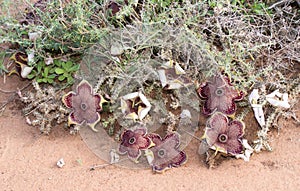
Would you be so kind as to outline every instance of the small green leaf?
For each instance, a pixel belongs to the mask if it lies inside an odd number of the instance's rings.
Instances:
[[[59,60],[55,60],[53,61],[56,66],[61,67],[63,65],[60,63],[63,63]]]
[[[38,73],[41,73],[42,66],[42,62],[39,62],[37,65],[37,69]]]
[[[73,78],[74,77],[70,76],[67,78],[67,82],[70,84],[74,83],[73,82]]]
[[[40,78],[38,79],[37,80],[38,83],[40,83],[44,81]]]
[[[52,74],[48,76],[48,79],[53,79],[57,76],[54,74]]]
[[[67,69],[66,64],[65,62],[62,62],[62,68],[66,70]]]
[[[73,66],[73,62],[69,61],[67,61],[66,64],[66,66],[68,69],[72,67]]]
[[[75,72],[79,70],[80,66],[81,65],[77,64],[75,65],[68,69],[70,70],[67,71],[71,72]]]
[[[68,62],[64,62],[63,61],[62,66],[65,70],[69,70],[73,65],[74,64],[70,61],[66,61]]]
[[[44,73],[45,77],[48,76],[49,72],[49,68],[47,67],[44,68]]]
[[[60,81],[63,81],[65,78],[66,77],[62,75],[58,77],[59,82]]]
[[[55,73],[60,75],[61,74],[62,74],[66,71],[64,69],[60,68],[55,68]]]
[[[28,79],[32,79],[37,76],[37,71],[33,70],[31,72],[27,77]]]
[[[37,75],[33,74],[30,74],[26,76],[28,77],[26,78],[30,79],[32,79]]]
[[[55,68],[52,68],[52,66],[49,70],[49,74],[51,74],[55,73]]]
[[[52,84],[54,81],[53,79],[47,79],[48,83]]]

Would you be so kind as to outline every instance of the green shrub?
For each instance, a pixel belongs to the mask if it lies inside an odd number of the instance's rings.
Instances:
[[[29,80],[35,78],[38,83],[46,83],[51,84],[55,82],[55,80],[59,80],[56,82],[64,82],[68,84],[68,85],[72,85],[74,82],[74,74],[79,70],[80,66],[80,65],[70,61],[65,62],[60,60],[54,60],[53,64],[49,65],[46,65],[44,61],[39,61],[35,67],[35,68],[28,76]]]

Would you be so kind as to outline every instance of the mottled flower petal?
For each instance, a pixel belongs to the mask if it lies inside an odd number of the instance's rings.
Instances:
[[[231,115],[235,113],[236,109],[236,106],[234,102],[243,99],[244,95],[243,92],[241,92],[237,91],[230,83],[230,79],[226,77],[221,75],[217,75],[212,78],[212,79],[201,85],[197,91],[200,97],[206,100],[203,107],[203,113],[206,115],[210,115],[215,112],[218,111],[223,113],[227,115]]]
[[[208,126],[211,128],[216,128],[221,131],[222,131],[222,132],[226,130],[228,122],[228,120],[227,116],[222,114],[219,112],[215,113],[208,121]]]
[[[185,153],[185,152],[179,150],[179,143],[180,145],[179,135],[176,133],[171,133],[173,134],[168,134],[163,140],[159,135],[155,134],[151,134],[147,136],[151,138],[151,139],[155,146],[150,148],[147,153],[147,157],[148,161],[152,167],[153,171],[158,172],[163,172],[168,169],[173,167],[177,167],[182,165],[187,161],[187,157]]]
[[[232,121],[228,124],[228,136],[231,137],[239,137],[244,134],[244,123],[240,121],[236,120]]]
[[[210,129],[206,131],[206,140],[209,145],[214,145],[219,136],[219,132],[225,132],[227,127],[228,119],[225,115],[219,115],[218,111],[217,113],[213,114],[213,115],[207,123],[207,129]]]
[[[234,120],[230,122],[225,114],[218,112],[216,112],[216,113],[212,115],[210,119],[208,120],[207,125],[205,132],[205,137],[208,144],[211,148],[221,152],[232,154],[234,155],[242,152],[243,148],[241,141],[241,139],[244,133],[244,123],[240,121],[236,120]]]
[[[126,154],[127,152],[128,158],[129,158],[135,161],[137,161],[141,154],[141,150],[144,150],[150,147],[151,145],[151,139],[146,136],[147,132],[146,128],[144,127],[139,127],[134,130],[127,130],[122,133],[121,138],[121,143],[118,150],[120,154]]]
[[[72,125],[73,124],[80,124],[81,125],[84,121],[80,116],[79,120],[76,115],[75,116],[74,112],[72,112],[69,114],[68,121],[68,126]]]
[[[72,103],[72,97],[77,95],[76,94],[75,92],[71,92],[67,93],[67,94],[63,96],[62,101],[66,107],[71,108],[73,108]]]
[[[208,82],[203,84],[198,88],[198,90],[197,91],[200,97],[204,99],[207,99],[209,95],[209,91],[210,93],[208,86]]]
[[[102,104],[105,100],[99,94],[93,93],[93,90],[91,86],[87,81],[83,80],[76,88],[76,92],[70,92],[63,96],[62,101],[65,105],[67,107],[72,109],[72,111],[69,116],[68,121],[68,125],[77,124],[82,125],[85,121],[88,126],[90,126],[92,130],[96,131],[95,126],[100,120],[100,115],[98,112],[102,110]]]
[[[234,155],[236,154],[240,154],[243,150],[243,146],[240,139],[230,139],[224,146],[228,153]]]
[[[185,152],[184,151],[180,151],[178,155],[176,155],[176,157],[172,159],[172,167],[178,167],[184,164],[187,160],[187,156]]]

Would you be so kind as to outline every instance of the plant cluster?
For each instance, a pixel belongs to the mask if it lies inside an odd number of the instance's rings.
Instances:
[[[214,0],[202,1],[163,1],[159,0],[139,1],[133,0],[119,1],[78,1],[50,1],[40,0],[28,7],[21,18],[7,17],[0,17],[0,43],[9,43],[13,52],[22,52],[24,59],[18,60],[15,55],[16,69],[20,69],[20,76],[32,79],[36,91],[25,96],[21,96],[21,100],[29,105],[25,108],[25,114],[36,118],[28,120],[32,125],[42,124],[40,130],[47,133],[59,121],[68,120],[70,127],[89,126],[95,131],[106,130],[104,136],[114,137],[119,152],[136,162],[144,151],[148,162],[154,171],[161,172],[168,168],[180,166],[187,160],[183,150],[197,130],[202,128],[199,122],[200,103],[197,94],[207,101],[201,102],[202,112],[209,117],[206,124],[204,137],[201,144],[231,156],[240,157],[256,145],[255,140],[248,140],[251,146],[246,145],[243,138],[246,125],[242,122],[250,113],[252,104],[245,98],[254,90],[259,90],[261,96],[254,101],[265,107],[266,125],[252,132],[260,140],[259,144],[267,145],[267,134],[280,115],[293,118],[300,123],[292,108],[299,96],[299,60],[300,56],[299,43],[299,5],[295,0],[284,3],[265,2],[257,0],[251,1],[218,1]],[[288,93],[291,107],[287,109],[278,108],[268,103],[266,96],[277,90]],[[63,82],[69,85],[81,81],[74,90],[63,97],[63,102],[67,109],[62,106],[60,90],[46,87],[52,84],[56,86]],[[0,72],[9,72],[5,66],[0,64]],[[106,144],[100,140],[92,140],[91,144]],[[132,128],[137,122],[142,123],[144,127]],[[40,89],[37,83],[45,83],[45,89]],[[166,153],[176,153],[166,160]],[[72,61],[75,56],[80,62]],[[169,141],[173,144],[163,144]],[[97,128],[97,124],[104,128]],[[104,100],[109,102],[103,105]]]
[[[29,91],[24,95],[20,92],[18,93],[21,101],[27,105],[22,109],[23,113],[26,118],[26,122],[30,125],[38,127],[41,133],[45,134],[49,134],[52,128],[67,121],[67,116],[69,113],[69,111],[61,105],[61,97],[63,96],[64,92],[56,88],[51,86],[47,86],[46,88],[41,88],[37,82],[33,81],[32,84],[34,88],[34,91]]]
[[[65,62],[61,60],[54,60],[50,58],[46,60],[37,61],[37,63],[32,63],[33,55],[30,59],[30,55],[26,55],[26,54],[21,52],[17,52],[12,55],[10,59],[14,63],[8,67],[9,75],[16,74],[25,79],[33,79],[37,81],[35,82],[42,83],[53,84],[57,84],[60,82],[67,85],[71,85],[75,82],[73,77],[75,73],[80,69],[80,65],[75,63],[70,60]]]
[[[179,129],[174,127],[173,124],[168,124],[166,129],[162,124],[153,124],[153,122],[162,120],[162,113],[158,111],[159,107],[151,104],[160,100],[155,97],[150,97],[152,92],[146,96],[142,92],[142,90],[124,95],[116,100],[110,99],[110,108],[114,111],[111,113],[102,110],[103,106],[102,103],[107,101],[99,94],[95,92],[89,82],[84,80],[76,86],[76,92],[69,92],[63,96],[63,101],[65,105],[72,110],[69,114],[68,121],[68,125],[73,127],[81,131],[86,131],[81,136],[90,144],[95,145],[95,140],[99,144],[108,146],[110,150],[102,149],[98,152],[105,154],[112,149],[117,150],[119,155],[123,155],[135,163],[144,163],[146,159],[154,172],[162,172],[173,167],[178,167],[182,165],[187,161],[187,157],[184,151],[182,141],[189,141],[179,134]],[[110,125],[115,125],[121,127],[117,133],[110,134],[109,131],[103,133],[104,128],[95,128],[101,119],[107,120],[110,117],[115,117],[116,120]],[[99,140],[87,138],[96,134],[104,139]],[[82,130],[80,127],[85,125],[89,126],[93,131]],[[119,138],[114,140],[106,138],[116,134]],[[180,125],[181,131],[185,125]],[[186,124],[189,128],[191,124]],[[117,144],[117,148],[113,146]]]
[[[242,143],[242,137],[244,134],[245,124],[241,120],[233,119],[237,109],[234,101],[241,101],[244,97],[244,93],[237,90],[232,86],[229,78],[224,76],[220,74],[215,75],[208,81],[201,85],[197,91],[201,98],[205,99],[205,102],[203,106],[203,114],[210,116],[206,123],[205,133],[203,137],[203,142],[208,144],[208,147],[217,150],[215,154],[212,158],[208,158],[208,162],[210,167],[214,164],[210,161],[216,155],[218,151],[222,152],[222,153],[235,156],[242,153],[244,150]]]
[[[71,61],[70,60],[65,62],[60,60],[54,60],[53,63],[47,65],[44,61],[40,61],[36,64],[35,69],[26,77],[29,79],[33,79],[33,78],[39,83],[44,83],[53,84],[56,79],[56,83],[60,82],[64,82],[69,85],[73,85],[74,81],[73,75],[79,70],[80,66],[80,65],[75,63]]]

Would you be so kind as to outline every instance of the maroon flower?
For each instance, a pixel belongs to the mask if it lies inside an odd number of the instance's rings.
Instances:
[[[92,87],[91,86],[87,81],[83,80],[77,87],[76,89],[76,93],[74,92],[70,92],[63,96],[62,100],[66,107],[73,109],[69,116],[68,121],[68,125],[75,124],[82,124],[83,122],[87,122],[85,123],[92,128],[92,130],[96,131],[95,126],[100,120],[100,115],[98,112],[102,110],[102,103],[106,101],[99,94],[93,93]]]
[[[187,161],[187,157],[184,151],[180,151],[179,148],[180,143],[179,136],[177,133],[173,133],[165,136],[164,140],[157,134],[151,134],[147,136],[151,138],[151,139],[155,146],[150,148],[146,155],[147,155],[148,161],[152,167],[153,171],[158,172],[163,172],[168,169],[173,167],[177,167],[182,165]]]
[[[106,8],[110,9],[111,12],[113,16],[117,14],[119,12],[122,7],[122,6],[118,4],[118,3],[113,1],[109,1],[108,7]]]
[[[244,123],[238,120],[234,120],[230,122],[229,121],[227,116],[222,113],[218,112],[216,112],[216,113],[212,115],[210,119],[208,120],[207,125],[205,132],[205,137],[207,142],[210,147],[218,151],[235,155],[241,153],[243,149],[241,138],[243,136],[244,132]]]
[[[210,115],[216,111],[222,112],[223,113],[227,115],[231,115],[235,113],[236,109],[236,105],[235,105],[234,101],[238,101],[242,99],[244,96],[243,92],[241,92],[237,91],[230,83],[230,79],[226,77],[219,74],[220,75],[213,76],[211,80],[202,85],[197,91],[201,98],[207,99],[203,107],[203,113],[206,115]]]
[[[122,133],[121,138],[121,143],[118,150],[120,154],[126,154],[127,152],[128,158],[129,158],[137,162],[138,159],[141,155],[141,150],[144,150],[150,147],[152,142],[151,141],[146,135],[147,133],[147,129],[144,127],[139,127],[134,130],[127,130]]]
[[[129,4],[128,1],[129,0],[125,0],[121,2],[120,1],[116,2],[118,1],[109,1],[108,6],[107,4],[107,8],[110,12],[111,11],[112,16],[115,16],[122,8],[124,6]]]

